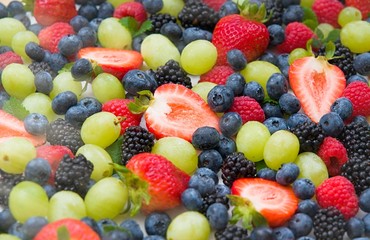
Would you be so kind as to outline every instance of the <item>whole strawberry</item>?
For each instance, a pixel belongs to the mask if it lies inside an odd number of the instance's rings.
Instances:
[[[60,39],[69,34],[73,34],[75,33],[71,25],[67,23],[63,22],[57,22],[41,30],[38,36],[40,42],[40,46],[46,50],[50,51],[52,53],[56,53],[59,51],[58,48],[58,44],[60,40]]]
[[[77,15],[77,12],[74,0],[35,0],[33,12],[34,16],[38,23],[44,26],[48,26],[54,23],[59,22],[69,22],[73,17]]]

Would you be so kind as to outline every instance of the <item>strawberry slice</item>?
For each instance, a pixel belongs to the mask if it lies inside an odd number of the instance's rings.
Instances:
[[[0,109],[0,142],[4,141],[9,138],[14,137],[23,137],[31,141],[34,146],[39,146],[45,143],[45,136],[35,136],[30,134],[25,130],[23,121],[22,121],[18,119],[12,115]]]
[[[136,51],[132,50],[127,50],[107,48],[95,47],[87,47],[89,48],[84,48],[80,50],[78,54],[78,58],[85,58],[94,61],[101,67],[103,71],[111,74],[115,76],[120,80],[129,70],[138,69],[142,66],[143,59],[140,53]]]
[[[346,85],[346,80],[344,74],[340,68],[327,62],[327,60],[323,57],[304,57],[293,62],[289,69],[289,79],[290,85],[294,93],[300,101],[303,110],[316,124],[324,114],[330,112],[330,107],[334,102],[338,98],[342,95]]]
[[[251,202],[255,210],[263,216],[271,227],[277,227],[282,225],[292,217],[297,209],[299,200],[295,195],[291,187],[281,185],[274,181],[267,180],[260,178],[241,178],[234,182],[231,189],[231,194],[238,196],[246,200]]]

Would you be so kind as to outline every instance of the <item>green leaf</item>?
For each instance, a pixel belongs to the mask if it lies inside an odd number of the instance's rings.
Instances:
[[[324,38],[325,37],[323,32],[318,28],[316,28],[315,31],[315,33],[318,39],[323,40]]]
[[[151,29],[152,27],[152,22],[149,20],[145,20],[147,21],[144,21],[141,25],[139,29],[134,35],[133,37],[135,37]]]
[[[66,226],[63,225],[63,226],[58,227],[57,232],[57,239],[60,240],[70,240],[70,235],[69,231]]]
[[[336,42],[339,38],[340,34],[340,30],[338,29],[332,29],[334,30],[330,31],[326,39],[324,40],[327,42]]]
[[[325,57],[328,59],[332,59],[334,55],[335,51],[335,44],[331,41],[330,41],[326,44],[325,49]]]
[[[105,149],[111,157],[114,163],[119,164],[121,163],[122,157],[121,147],[123,140],[123,136],[121,135],[116,141]]]
[[[143,33],[152,28],[152,22],[149,20],[144,21],[141,25],[135,18],[131,17],[124,17],[119,20],[119,21],[121,24],[129,30],[133,38]]]
[[[20,1],[24,4],[24,9],[27,13],[28,11],[32,12],[34,8],[34,0],[24,0]]]
[[[304,15],[303,16],[303,20],[302,22],[307,26],[313,30],[318,26],[318,22],[316,14],[312,11],[312,9],[306,7],[302,7]]]
[[[312,30],[315,30],[318,24],[316,24],[318,23],[310,19],[306,20],[304,20],[303,23]]]
[[[10,99],[5,102],[4,101],[3,110],[6,112],[12,115],[21,120],[24,120],[25,117],[31,113],[22,105],[22,101],[14,97],[10,97]]]
[[[255,209],[251,211],[252,221],[253,226],[256,227],[268,226],[268,223],[265,217],[257,211]]]

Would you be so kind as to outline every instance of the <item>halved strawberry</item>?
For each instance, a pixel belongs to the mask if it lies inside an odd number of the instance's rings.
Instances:
[[[300,101],[303,110],[316,124],[324,114],[330,112],[330,107],[338,97],[342,95],[346,85],[346,80],[344,74],[341,69],[336,66],[331,64],[322,56],[316,58],[311,56],[299,59],[295,61],[290,65],[289,72],[289,79],[290,85],[294,93]]]
[[[44,144],[46,140],[44,136],[35,136],[30,134],[25,130],[23,121],[22,121],[18,119],[12,115],[0,109],[0,142],[4,141],[9,138],[14,137],[23,137],[31,141],[34,146],[38,146]]]
[[[130,70],[137,69],[141,67],[143,62],[143,58],[139,52],[132,50],[127,50],[107,48],[95,47],[87,47],[89,48],[84,48],[80,50],[78,54],[78,58],[84,58],[95,61],[102,69],[103,71],[111,74],[115,76],[120,79]]]
[[[247,201],[250,201],[256,211],[260,213],[268,222],[269,226],[274,227],[281,226],[293,216],[298,206],[298,199],[290,186],[284,186],[274,181],[267,180],[260,178],[241,178],[234,182],[231,189],[231,194],[238,196]]]

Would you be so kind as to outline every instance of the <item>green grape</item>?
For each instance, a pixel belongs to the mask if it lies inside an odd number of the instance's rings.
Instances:
[[[36,149],[30,141],[25,138],[19,137],[11,137],[0,143],[0,169],[8,173],[19,174],[23,173],[26,167],[27,163],[36,157]]]
[[[145,62],[150,69],[156,70],[159,66],[163,66],[168,61],[172,59],[180,63],[180,52],[172,42],[166,37],[160,34],[151,34],[145,38],[142,43],[141,48],[141,53]]]
[[[109,112],[99,112],[92,115],[85,120],[81,128],[81,137],[85,144],[94,144],[104,148],[110,145],[119,137],[121,129],[121,125],[120,125],[119,120],[115,115]]]
[[[52,102],[52,101],[49,96],[46,95],[42,93],[37,92],[29,95],[23,100],[22,105],[31,113],[38,113],[42,114],[46,116],[49,122],[51,122],[57,119],[58,115],[53,111],[51,106]]]
[[[103,20],[100,24],[97,31],[98,39],[101,45],[106,48],[123,49],[131,49],[132,37],[130,31],[125,27],[118,21],[119,19],[112,17]]]
[[[61,219],[66,218],[80,219],[87,216],[84,201],[78,194],[72,191],[68,191],[62,190],[54,194],[50,199],[48,211],[48,218],[49,222],[53,222]]]
[[[26,65],[15,63],[13,63],[6,66],[3,70],[1,77],[2,84],[5,90],[9,95],[20,99],[24,99],[26,97],[30,94],[35,92],[36,88],[34,82],[34,75],[30,69]]]
[[[267,142],[271,135],[267,127],[263,124],[259,122],[255,121],[247,121],[241,128],[237,134],[235,142],[236,142],[236,146],[238,151],[244,153],[246,158],[252,161],[257,162],[263,159],[263,155],[266,142]]]
[[[21,239],[14,235],[8,234],[2,233],[4,234],[0,234],[0,240],[21,240]]]
[[[85,156],[89,161],[93,163],[94,167],[91,177],[93,180],[98,181],[102,179],[102,178],[109,177],[112,175],[113,171],[112,159],[106,150],[96,145],[90,144],[85,144],[79,148],[76,154],[76,155],[81,154]]]
[[[324,38],[328,37],[329,33],[333,30],[334,30],[334,28],[331,24],[327,23],[320,23],[317,27],[316,29],[319,29],[323,34]]]
[[[217,50],[215,46],[210,42],[206,40],[196,40],[186,45],[181,54],[180,61],[181,65],[184,70],[190,74],[195,75],[200,75],[207,72],[212,69],[216,62],[217,58]]]
[[[92,186],[87,193],[85,197],[85,203],[88,216],[97,220],[105,218],[114,218],[120,214],[124,209],[128,201],[128,190],[126,185],[120,180],[114,177],[108,177],[99,181]]]
[[[315,0],[301,0],[300,5],[307,8],[311,8]]]
[[[92,90],[95,97],[102,103],[106,102],[112,99],[114,99],[121,98],[119,99],[125,98],[125,91],[121,82],[119,79],[112,75],[107,73],[100,73],[92,82]]]
[[[26,31],[26,28],[23,23],[16,19],[8,17],[7,17],[0,19],[0,46],[7,46],[11,47],[12,40],[14,35],[19,32],[24,31]]]
[[[39,44],[39,40],[37,36],[33,32],[29,31],[23,31],[16,33],[13,37],[11,44],[13,51],[22,57],[26,62],[31,63],[32,61],[28,56],[25,51],[25,46],[26,48],[27,43],[32,42]]]
[[[344,8],[340,11],[340,12],[338,16],[338,22],[341,27],[343,27],[348,23],[355,21],[358,21],[362,19],[362,14],[360,10],[354,7],[349,6]]]
[[[289,64],[291,64],[296,60],[310,55],[310,53],[305,49],[301,48],[298,48],[294,49],[289,55],[289,59],[288,57]]]
[[[211,229],[208,221],[206,217],[200,213],[195,211],[188,211],[180,214],[175,217],[171,222],[167,230],[166,237],[167,235],[167,240],[190,240],[188,239],[197,240],[208,240],[211,233]]]
[[[283,165],[281,164],[294,162],[299,152],[299,141],[297,137],[292,133],[286,130],[279,130],[271,135],[271,137],[267,141],[265,145],[263,156],[264,156],[264,160],[267,166],[272,169],[277,170]]]
[[[206,102],[207,102],[207,96],[209,92],[213,87],[217,85],[217,84],[210,82],[198,82],[192,89],[192,91],[196,92],[197,94],[201,96],[202,99]]]
[[[127,2],[132,2],[135,0],[107,0],[107,2],[111,3],[115,8],[121,4]]]
[[[329,177],[326,165],[325,164],[319,156],[314,153],[310,152],[303,152],[298,155],[295,161],[300,170],[300,173],[298,178],[307,178],[311,180],[317,188],[323,181]]]
[[[39,184],[29,181],[22,181],[12,188],[9,197],[9,208],[11,212],[15,219],[23,223],[30,217],[38,216],[47,217],[48,210],[49,204],[49,200],[47,195],[45,191]]]
[[[354,53],[364,53],[370,51],[370,23],[366,21],[352,21],[354,22],[347,23],[342,29],[340,33],[340,38],[343,45],[347,47]]]
[[[193,173],[196,169],[198,164],[198,159],[197,152],[193,145],[187,141],[181,138],[175,137],[164,137],[155,142],[154,146],[152,148],[152,153],[158,154],[163,156],[169,160],[177,167],[186,173],[189,174]]]
[[[173,16],[178,16],[178,15],[185,5],[183,0],[163,0],[163,7],[160,12],[161,13],[167,13]]]
[[[72,76],[71,72],[64,72],[59,74],[54,78],[53,83],[53,88],[49,95],[51,99],[54,99],[59,93],[67,91],[70,91],[76,94],[77,97],[80,98],[82,93],[82,86],[81,82],[75,81],[73,77]]]

